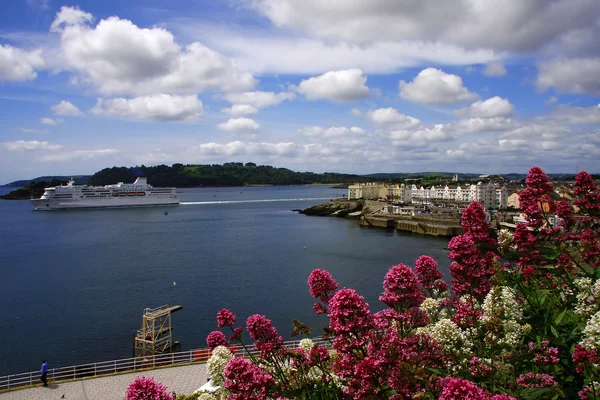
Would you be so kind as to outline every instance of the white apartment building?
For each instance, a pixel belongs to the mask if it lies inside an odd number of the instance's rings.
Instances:
[[[388,189],[386,185],[382,183],[371,182],[369,183],[359,183],[348,186],[348,200],[361,199],[374,199],[385,198],[388,194]]]
[[[413,184],[411,188],[411,200],[413,204],[429,205],[435,199],[437,202],[445,200],[455,202],[459,202],[470,203],[474,201],[481,203],[484,208],[506,208],[508,203],[508,190],[505,186],[501,187],[497,187],[492,183],[484,184],[480,182],[476,185],[472,184],[464,188],[460,186],[452,187],[433,186],[426,190],[422,185],[419,189]]]

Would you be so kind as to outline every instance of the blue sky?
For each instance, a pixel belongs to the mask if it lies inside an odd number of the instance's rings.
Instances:
[[[600,171],[600,40],[600,3],[596,0],[450,0],[446,1],[328,0],[239,0],[200,2],[191,0],[97,1],[18,0],[0,3],[0,183],[50,174],[91,174],[104,167],[182,163],[254,162],[302,171],[355,173],[437,171],[495,173],[524,172],[535,164],[550,172]]]

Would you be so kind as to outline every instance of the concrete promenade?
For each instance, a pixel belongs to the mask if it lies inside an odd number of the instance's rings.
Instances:
[[[180,394],[190,394],[202,385],[207,382],[206,363],[182,366],[170,367],[160,369],[141,371],[131,373],[95,378],[91,378],[63,383],[56,383],[49,381],[48,387],[38,386],[4,393],[0,393],[0,400],[52,400],[56,399],[79,400],[123,400],[128,386],[138,376],[152,377],[166,386],[168,391]]]

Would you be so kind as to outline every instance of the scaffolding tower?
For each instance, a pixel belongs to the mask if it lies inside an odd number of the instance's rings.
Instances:
[[[165,353],[170,351],[175,346],[180,343],[173,340],[171,321],[171,314],[176,311],[181,310],[183,306],[174,306],[164,305],[157,308],[145,308],[142,319],[142,328],[137,331],[134,342],[134,352],[136,357]]]

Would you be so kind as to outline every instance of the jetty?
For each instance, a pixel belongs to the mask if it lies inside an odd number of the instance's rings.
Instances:
[[[136,357],[159,354],[172,351],[174,347],[178,346],[180,343],[173,340],[171,320],[172,313],[180,310],[184,307],[179,305],[174,306],[165,305],[155,308],[145,308],[142,318],[142,327],[137,332],[134,341],[134,353]]]

